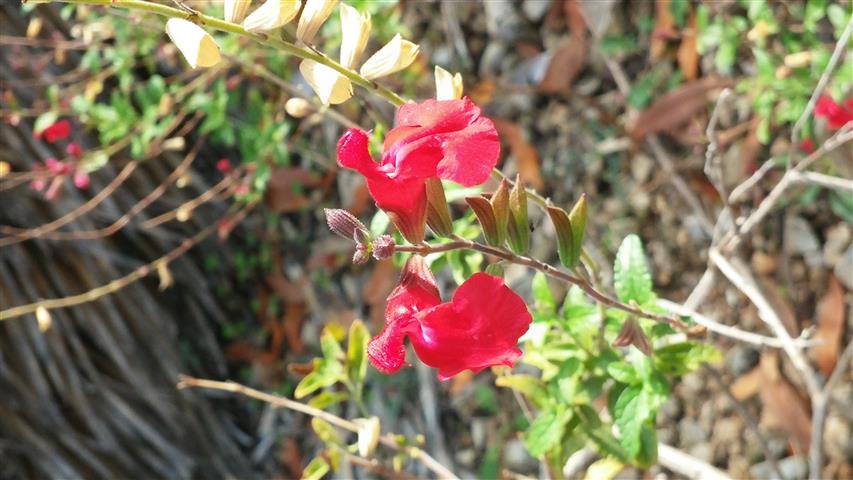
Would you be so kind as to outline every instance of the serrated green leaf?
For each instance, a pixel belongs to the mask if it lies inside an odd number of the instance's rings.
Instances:
[[[560,413],[553,411],[544,411],[536,418],[527,431],[524,437],[524,442],[530,454],[534,457],[539,457],[558,445],[565,431],[566,425],[571,418],[571,413],[567,411]]]
[[[329,472],[330,468],[329,464],[322,457],[316,457],[306,466],[302,473],[302,480],[320,480],[325,474]]]
[[[610,376],[617,381],[630,385],[640,383],[640,379],[634,367],[624,362],[616,362],[608,364],[607,371]]]
[[[718,363],[722,361],[722,353],[715,347],[709,344],[690,341],[668,345],[655,350],[654,356],[655,367],[659,370],[666,373],[674,375],[681,375],[696,370],[704,363]]]
[[[645,400],[643,387],[640,385],[631,385],[624,389],[616,401],[613,412],[614,418],[614,422],[619,428],[619,442],[632,457],[636,457],[640,450],[640,436],[642,425],[649,417],[651,413]]]
[[[552,314],[556,312],[556,304],[554,298],[547,281],[547,277],[541,272],[537,272],[534,276],[532,282],[532,289],[535,305],[534,309],[538,312],[548,314]]]
[[[350,326],[348,337],[348,345],[346,365],[347,374],[352,385],[358,385],[362,383],[366,374],[367,368],[367,360],[366,351],[370,336],[369,332],[361,320],[356,319]]]
[[[637,235],[631,233],[623,241],[617,252],[614,268],[614,284],[619,300],[626,303],[633,301],[641,305],[650,301],[653,297],[651,276],[648,269],[641,241]]]

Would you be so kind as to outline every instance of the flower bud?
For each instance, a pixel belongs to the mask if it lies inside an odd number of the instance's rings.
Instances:
[[[489,245],[496,246],[502,246],[504,240],[499,235],[497,222],[492,205],[489,200],[481,196],[473,196],[464,198],[472,209],[477,217],[482,229],[486,241]]]
[[[224,13],[223,17],[226,22],[237,23],[241,22],[244,18],[252,0],[224,0]]]
[[[504,269],[503,262],[498,262],[487,265],[484,272],[493,276],[502,277],[504,276]]]
[[[366,61],[360,70],[361,75],[370,80],[394,73],[408,67],[415,59],[419,51],[419,46],[407,40],[403,40],[399,33],[390,41]]]
[[[372,455],[378,445],[381,430],[379,418],[374,416],[367,419],[356,419],[355,422],[358,427],[358,439],[357,441],[359,456],[368,458]]]
[[[358,61],[366,46],[371,28],[371,17],[369,12],[359,13],[357,9],[347,4],[341,3],[340,8],[340,13],[342,33],[342,38],[340,50],[340,64],[349,69],[353,69]]]
[[[41,332],[46,332],[52,325],[52,317],[47,308],[40,304],[36,309],[35,313],[38,327]]]
[[[353,93],[352,85],[349,79],[345,77],[332,68],[309,59],[305,59],[300,64],[299,69],[305,79],[320,99],[325,104],[339,104],[349,99]]]
[[[572,231],[572,244],[573,242],[572,252],[573,256],[571,260],[573,265],[577,265],[580,261],[588,213],[587,206],[586,195],[582,194],[580,198],[573,207],[568,216]]]
[[[509,199],[508,182],[503,178],[498,188],[492,196],[490,200],[496,223],[496,230],[498,246],[502,246],[506,240],[509,217]]]
[[[382,260],[390,257],[394,254],[396,245],[394,238],[390,235],[384,234],[375,238],[372,243],[373,249],[373,255],[375,259]]]
[[[510,248],[514,253],[523,254],[528,252],[530,231],[528,225],[528,216],[526,191],[517,174],[514,186],[509,195],[508,241]]]
[[[612,345],[615,347],[624,347],[629,345],[633,345],[644,354],[650,357],[652,352],[648,339],[634,317],[631,317],[625,321],[616,339],[613,340]]]
[[[260,7],[249,15],[243,22],[244,29],[253,32],[261,32],[273,30],[283,26],[292,20],[299,12],[301,5],[301,0],[266,0]]]
[[[339,209],[324,209],[328,226],[332,232],[350,240],[354,240],[357,232],[367,236],[368,229],[357,218],[345,210]]]
[[[436,100],[455,100],[462,98],[463,88],[463,81],[460,73],[452,75],[440,66],[436,66],[434,71],[436,87]]]
[[[314,37],[319,29],[329,16],[336,5],[338,0],[306,0],[306,2],[298,22],[296,35],[298,40],[306,44],[311,43]]]
[[[442,183],[438,178],[429,178],[426,182],[427,203],[427,223],[431,230],[438,236],[447,237],[451,235],[453,231],[453,227]]]
[[[83,170],[80,170],[74,173],[73,179],[73,183],[77,189],[87,189],[90,185],[90,180],[89,176],[87,172]]]
[[[571,262],[575,257],[573,236],[571,223],[568,215],[563,209],[548,204],[546,207],[547,212],[550,217],[557,236],[558,250],[560,260],[563,265],[569,268],[573,268],[576,264]]]
[[[359,265],[364,264],[368,261],[370,257],[370,253],[368,252],[366,248],[357,248],[354,253],[352,260],[352,264]]]
[[[211,35],[202,28],[194,23],[180,18],[170,18],[166,24],[166,32],[172,41],[192,68],[212,66],[219,62],[221,57],[219,47]]]
[[[313,107],[309,101],[303,98],[297,97],[292,97],[285,102],[285,111],[291,116],[295,118],[303,118],[313,111]]]
[[[410,215],[401,215],[392,211],[384,210],[404,238],[413,244],[419,243],[424,240],[425,230],[425,218],[418,216],[418,217]]]

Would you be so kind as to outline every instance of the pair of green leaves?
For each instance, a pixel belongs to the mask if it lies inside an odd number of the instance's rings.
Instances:
[[[294,396],[299,400],[321,388],[330,386],[340,381],[346,384],[349,389],[360,392],[367,370],[367,359],[366,352],[367,344],[370,338],[369,332],[361,320],[354,320],[350,327],[348,337],[348,348],[345,354],[335,336],[328,327],[324,329],[321,335],[321,344],[322,358],[314,358],[312,371],[301,380],[295,389]],[[343,398],[330,393],[317,399],[324,407],[336,403]],[[324,408],[317,405],[312,400],[312,405]]]

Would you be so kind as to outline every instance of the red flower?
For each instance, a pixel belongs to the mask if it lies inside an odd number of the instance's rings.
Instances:
[[[80,146],[78,143],[74,142],[69,142],[67,146],[66,147],[66,153],[70,156],[75,157],[79,157],[82,151]]]
[[[67,120],[60,120],[47,127],[43,130],[39,132],[35,132],[34,136],[37,138],[44,138],[47,142],[52,143],[58,140],[67,138],[70,134],[70,122]]]
[[[451,301],[442,303],[432,274],[420,256],[413,255],[406,263],[399,284],[389,297],[386,309],[386,325],[382,332],[371,340],[368,346],[369,359],[378,370],[386,374],[398,371],[405,361],[404,337],[408,337],[419,358],[426,364],[437,369],[439,380],[446,380],[465,370],[480,371],[489,366],[500,365],[512,366],[522,352],[515,345],[531,324],[531,317],[523,300],[503,283],[503,279],[484,273],[475,273],[457,289]]]
[[[460,100],[437,101],[429,100],[419,104],[411,103],[400,106],[396,116],[396,126],[388,132],[384,142],[384,152],[380,163],[373,162],[368,150],[368,137],[365,131],[350,128],[340,139],[338,145],[338,161],[341,166],[356,170],[365,176],[369,190],[378,207],[386,211],[404,236],[414,244],[423,239],[427,203],[425,185],[426,179],[433,177],[450,180],[465,186],[478,185],[486,181],[497,162],[500,150],[499,138],[493,122],[480,114],[480,110],[468,97]]]
[[[837,130],[841,128],[847,123],[853,121],[853,97],[848,99],[841,105],[837,104],[830,96],[823,96],[818,99],[814,109],[814,113],[816,117],[826,117],[827,119],[829,128],[833,130]]]
[[[219,159],[216,164],[216,168],[222,173],[227,175],[232,169],[231,161],[225,158]]]
[[[803,152],[807,154],[811,154],[815,151],[814,144],[813,140],[810,138],[806,138],[801,141],[799,145],[799,149]]]

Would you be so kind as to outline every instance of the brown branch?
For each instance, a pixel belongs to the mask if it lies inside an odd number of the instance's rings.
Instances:
[[[474,250],[516,264],[525,266],[541,272],[558,280],[575,285],[596,301],[604,305],[621,310],[634,315],[667,324],[680,331],[690,333],[692,328],[675,318],[646,311],[640,308],[623,303],[600,292],[589,282],[537,259],[517,254],[503,248],[490,246],[456,236],[454,241],[442,244],[432,245],[428,244],[396,246],[395,251],[415,253],[423,255],[461,249]]]
[[[185,202],[176,208],[166,212],[158,216],[145,221],[141,224],[141,228],[148,229],[169,221],[178,216],[178,212],[182,210],[187,210],[191,211],[210,200],[217,197],[221,193],[236,182],[236,178],[230,174],[224,178],[219,182],[201,194]]]
[[[48,310],[69,307],[87,303],[120,290],[151,273],[157,269],[158,264],[171,262],[178,258],[202,240],[217,230],[219,223],[215,221],[191,237],[184,240],[180,245],[159,258],[139,267],[130,273],[113,281],[80,294],[59,298],[44,300],[10,308],[0,311],[0,321],[9,320],[24,315],[36,312],[36,310],[42,307]],[[249,203],[234,215],[238,216],[254,207],[257,203]]]
[[[285,408],[314,417],[319,418],[337,427],[358,434],[359,428],[355,422],[342,418],[320,409],[284,397],[263,392],[232,381],[219,381],[196,378],[182,375],[177,386],[181,388],[202,388],[218,390],[236,393],[265,402],[273,406]],[[440,479],[459,479],[456,475],[438,462],[426,452],[417,447],[399,444],[397,435],[389,433],[380,436],[379,442],[384,445],[396,451],[403,452],[422,463]]]

